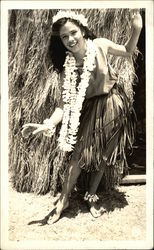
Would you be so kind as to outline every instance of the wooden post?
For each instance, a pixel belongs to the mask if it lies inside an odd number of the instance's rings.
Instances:
[[[146,183],[146,175],[128,175],[124,177],[121,182],[120,185],[127,184],[142,184]]]

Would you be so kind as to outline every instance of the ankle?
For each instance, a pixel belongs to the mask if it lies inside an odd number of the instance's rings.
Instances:
[[[90,203],[93,202],[94,203],[98,201],[99,199],[99,197],[95,194],[91,194],[88,192],[86,192],[84,198],[84,200],[90,202]]]
[[[69,198],[67,195],[61,195],[59,199],[61,202],[66,203],[68,202]]]

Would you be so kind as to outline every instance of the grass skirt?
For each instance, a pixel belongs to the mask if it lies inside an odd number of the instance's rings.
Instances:
[[[80,127],[78,133],[78,141],[75,148],[74,152],[79,160],[79,166],[86,172],[90,172],[102,170],[104,171],[103,184],[108,189],[119,183],[121,178],[127,171],[128,167],[126,157],[127,152],[132,149],[132,145],[134,140],[135,112],[126,95],[123,89],[120,85],[116,84],[115,85],[108,95],[97,96],[84,101],[80,122]]]
[[[132,147],[134,140],[134,131],[136,118],[134,110],[124,90],[119,84],[115,84],[109,93],[109,94],[98,96],[84,100],[80,121],[80,125],[77,137],[78,138],[73,152],[68,153],[57,150],[55,150],[56,153],[52,155],[53,163],[53,173],[51,179],[51,184],[50,189],[54,194],[57,189],[61,189],[61,185],[57,186],[57,183],[64,183],[66,174],[72,157],[78,161],[78,165],[82,170],[82,171],[77,183],[77,187],[83,192],[87,191],[89,184],[91,172],[102,170],[104,172],[102,180],[100,184],[104,189],[109,190],[119,183],[121,179],[128,171],[128,166],[126,156],[128,152],[132,152]]]

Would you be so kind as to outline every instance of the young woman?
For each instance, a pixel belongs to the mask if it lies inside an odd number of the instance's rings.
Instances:
[[[106,55],[111,54],[117,56],[129,57],[133,53],[138,41],[142,26],[142,20],[140,14],[135,15],[132,20],[133,33],[125,46],[116,44],[109,40],[104,38],[97,38],[88,30],[87,21],[83,15],[68,11],[60,11],[54,16],[50,44],[50,54],[54,68],[60,76],[60,83],[62,95],[60,105],[55,110],[50,119],[46,119],[43,124],[24,124],[23,135],[30,126],[34,129],[33,134],[40,132],[47,136],[52,136],[58,123],[62,123],[58,141],[60,150],[72,153],[70,164],[60,197],[55,203],[53,215],[49,218],[48,223],[51,224],[55,222],[59,219],[62,212],[69,204],[69,195],[73,187],[76,183],[82,169],[91,173],[91,178],[89,188],[84,197],[89,206],[91,214],[95,217],[99,217],[103,212],[97,208],[97,203],[98,197],[96,193],[99,184],[102,178],[103,174],[108,178],[119,176],[123,170],[126,160],[126,148],[132,145],[133,141],[133,130],[130,134],[127,129],[132,122],[131,117],[131,108],[129,105],[127,97],[122,87],[117,84],[117,76],[108,63]],[[108,175],[108,171],[112,171],[112,175]]]

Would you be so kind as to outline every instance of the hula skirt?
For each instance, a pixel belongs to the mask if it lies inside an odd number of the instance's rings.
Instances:
[[[80,121],[80,124],[77,136],[77,142],[73,152],[65,154],[64,152],[57,150],[57,153],[53,157],[54,160],[53,165],[53,173],[51,181],[51,190],[56,191],[56,181],[57,177],[63,185],[65,179],[65,175],[68,169],[71,159],[74,159],[78,161],[78,165],[82,170],[82,171],[77,183],[77,187],[83,191],[87,191],[89,184],[90,176],[92,172],[98,171],[102,170],[104,172],[102,180],[100,184],[102,183],[104,189],[109,190],[119,183],[121,179],[128,171],[128,166],[126,157],[128,152],[131,152],[134,139],[134,131],[136,119],[135,112],[128,98],[123,89],[119,84],[115,84],[108,94],[94,97],[84,100]]]
[[[118,184],[122,176],[127,173],[128,167],[126,156],[128,152],[131,152],[134,139],[134,132],[136,116],[135,117],[135,112],[126,95],[123,89],[120,85],[115,84],[108,94],[94,97],[84,100],[82,112],[80,119],[80,125],[78,133],[78,140],[76,144],[74,153],[77,157],[79,159],[78,163],[80,168],[87,172],[92,172],[101,170],[104,171],[104,179],[103,181],[106,188],[112,187],[116,184]]]

